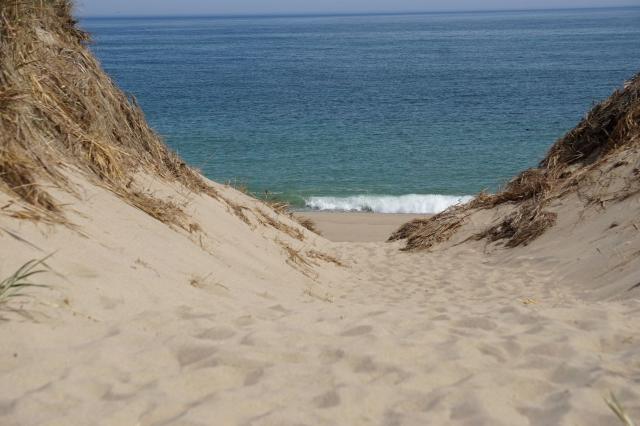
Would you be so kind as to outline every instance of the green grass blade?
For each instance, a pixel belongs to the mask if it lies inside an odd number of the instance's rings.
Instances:
[[[611,391],[609,398],[604,398],[606,403],[611,410],[618,418],[624,426],[635,426],[634,422],[631,419],[627,414],[625,410],[619,402],[613,393]]]
[[[28,287],[46,287],[46,285],[39,284],[31,282],[30,279],[34,276],[48,272],[48,268],[45,261],[52,256],[49,255],[41,259],[33,259],[26,262],[21,266],[12,274],[1,281],[0,282],[0,304],[7,301],[10,298],[25,296],[21,291]]]

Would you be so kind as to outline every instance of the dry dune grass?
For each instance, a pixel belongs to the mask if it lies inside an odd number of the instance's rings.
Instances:
[[[272,217],[266,212],[259,208],[258,208],[256,213],[259,222],[266,226],[270,226],[287,234],[293,238],[303,242],[304,239],[304,235],[302,231],[276,219],[277,218]]]
[[[464,223],[468,214],[463,206],[455,206],[443,212],[426,219],[416,219],[403,225],[389,237],[389,241],[394,241],[403,239],[407,240],[406,249],[428,249],[438,244],[448,240]]]
[[[225,197],[218,195],[218,199],[224,202],[227,206],[228,210],[250,227],[253,227],[253,225],[249,218],[244,212],[250,210],[249,208],[243,205],[237,203]]]
[[[638,150],[640,139],[640,73],[607,99],[593,108],[577,126],[554,144],[538,167],[524,171],[505,185],[503,189],[495,194],[481,193],[467,204],[455,206],[428,219],[415,220],[404,225],[389,237],[390,241],[406,239],[406,250],[428,249],[439,243],[449,240],[462,226],[473,212],[482,209],[490,209],[506,203],[513,205],[516,211],[507,212],[501,220],[471,238],[493,241],[505,240],[506,247],[526,245],[541,235],[556,223],[557,215],[548,210],[549,202],[572,192],[578,193],[587,204],[600,204],[622,200],[640,192],[640,171],[633,167],[627,177],[608,173],[640,157]],[[607,170],[602,168],[613,159],[617,159]],[[618,159],[626,156],[631,160]]]
[[[127,199],[130,204],[139,209],[145,212],[154,218],[162,222],[172,226],[177,226],[191,233],[200,230],[200,226],[192,221],[180,205],[173,201],[161,199],[145,192],[139,191],[131,191],[125,194],[120,194],[123,198]]]
[[[325,262],[334,264],[340,267],[345,267],[345,264],[337,258],[335,256],[312,249],[307,251],[306,254],[308,258],[316,260],[320,260]]]
[[[318,229],[316,223],[311,219],[307,217],[299,216],[292,216],[299,224],[308,230],[318,235],[322,235],[321,231]]]
[[[318,234],[313,221],[301,219],[293,215],[290,209],[290,205],[285,202],[268,199],[255,199],[261,202],[265,209],[259,207],[253,208],[240,204],[221,195],[216,196],[227,205],[230,212],[236,216],[249,226],[253,228],[255,226],[247,213],[252,213],[259,225],[272,228],[282,232],[297,240],[302,241],[305,239],[305,235],[300,228],[287,224],[280,219],[280,216],[284,216],[296,222],[305,228]],[[238,189],[235,185],[233,189],[240,190],[247,195],[251,196],[246,187]]]
[[[273,210],[279,214],[290,215],[290,206],[288,203],[281,201],[267,198],[261,201],[268,206]]]
[[[520,245],[524,245],[542,235],[546,230],[554,225],[557,219],[557,214],[553,212],[544,211],[541,204],[534,202],[527,201],[521,207],[497,224],[473,236],[473,238],[478,240],[487,238],[490,242],[502,240],[507,240],[505,247],[516,247]]]
[[[314,221],[307,217],[297,216],[292,213],[290,204],[286,202],[275,199],[266,198],[261,201],[277,213],[280,214],[285,215],[305,228],[310,231],[318,235],[321,235],[321,233],[318,229]]]
[[[303,253],[301,249],[295,249],[291,246],[285,242],[277,239],[276,241],[280,246],[286,255],[287,257],[286,262],[291,266],[297,269],[302,273],[308,277],[313,279],[317,279],[317,273],[315,273],[313,269],[313,265],[307,260]]]
[[[77,28],[72,18],[70,1],[7,0],[0,3],[0,151],[0,186],[48,219],[59,222],[66,222],[62,208],[42,183],[73,192],[73,188],[62,171],[65,166],[79,168],[96,181],[112,190],[126,201],[163,221],[172,222],[181,216],[169,203],[151,202],[152,194],[142,195],[139,190],[132,189],[135,173],[146,171],[170,181],[178,182],[193,192],[216,196],[216,191],[204,182],[197,172],[186,165],[175,153],[171,152],[147,124],[141,110],[133,99],[122,93],[102,70],[87,48],[88,35]]]
[[[316,224],[311,219],[294,215],[288,202],[273,198],[269,192],[265,191],[264,196],[256,199],[272,210],[278,215],[283,215],[296,222],[308,230],[318,235],[322,234],[317,228]],[[285,232],[297,239],[302,240],[304,237],[300,231],[289,226],[279,221],[265,215],[263,211],[254,212],[258,222],[264,226],[270,226]],[[228,205],[233,213],[248,225],[252,226],[251,222],[244,211],[251,209],[233,202],[220,196],[217,197],[221,199]],[[224,184],[254,198],[254,194],[250,191],[246,183],[238,180],[229,180]]]
[[[568,165],[580,163],[585,164],[594,163],[610,152],[622,146],[637,143],[640,137],[640,73],[625,84],[624,88],[615,92],[607,99],[593,108],[577,127],[572,130],[553,146],[540,166],[556,173],[562,173]]]

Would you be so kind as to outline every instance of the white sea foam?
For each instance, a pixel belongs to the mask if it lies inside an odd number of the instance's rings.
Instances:
[[[370,195],[364,195],[344,197],[310,197],[304,200],[307,207],[317,210],[340,211],[370,211],[378,213],[403,213],[426,214],[438,213],[453,205],[469,201],[474,197],[468,196],[459,196],[428,194],[410,194],[398,196]]]

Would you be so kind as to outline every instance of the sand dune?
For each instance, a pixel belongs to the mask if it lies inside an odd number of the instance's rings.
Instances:
[[[332,242],[305,229],[291,216],[226,186],[206,180],[169,151],[145,124],[141,111],[116,89],[91,58],[69,14],[69,2],[15,2],[12,9],[0,4],[0,14],[15,25],[1,27],[0,52],[1,77],[11,89],[0,93],[0,275],[2,281],[29,260],[46,258],[46,271],[30,278],[45,287],[18,287],[11,298],[0,297],[0,425],[445,425],[610,425],[618,421],[603,399],[612,391],[631,418],[640,418],[640,340],[636,334],[640,311],[640,223],[640,192],[634,192],[640,160],[636,138],[588,170],[593,180],[547,201],[543,207],[558,220],[526,244],[506,249],[501,241],[469,238],[508,217],[518,206],[509,202],[472,212],[452,233],[427,250],[405,251],[406,242],[352,242],[379,238],[381,222],[350,224],[351,242]],[[599,195],[601,203],[584,203],[585,192]],[[31,58],[15,67],[15,59]]]
[[[306,232],[304,242],[261,224],[248,226],[218,201],[199,196],[190,197],[190,207],[204,229],[198,237],[171,228],[130,207],[106,190],[84,184],[85,197],[72,204],[83,232],[3,219],[0,250],[3,274],[29,259],[51,253],[51,272],[39,278],[49,288],[29,290],[30,296],[2,311],[1,338],[5,342],[0,371],[0,418],[3,424],[487,424],[572,424],[601,425],[615,422],[602,397],[613,390],[632,415],[638,416],[639,344],[635,332],[640,306],[637,298],[591,301],[583,296],[584,285],[559,278],[560,257],[522,252],[487,253],[482,242],[447,248],[427,254],[401,252],[399,243],[332,243]],[[291,262],[283,244],[306,253],[314,250],[335,257],[344,267],[305,256],[307,264]],[[221,193],[253,209],[264,208],[255,201],[226,187],[216,186]]]

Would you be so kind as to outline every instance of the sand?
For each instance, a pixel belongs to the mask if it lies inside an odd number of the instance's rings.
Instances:
[[[251,213],[265,207],[232,189],[216,185],[224,196],[244,205],[252,223],[249,227],[223,203],[205,196],[196,196],[158,182],[149,183],[155,192],[185,203],[204,231],[193,234],[170,228],[126,204],[107,191],[73,175],[82,198],[59,194],[77,212],[71,217],[79,229],[47,226],[0,216],[0,273],[4,276],[24,262],[53,252],[50,272],[37,278],[49,287],[27,290],[29,298],[15,299],[0,309],[0,340],[0,424],[189,425],[609,425],[617,422],[602,398],[613,390],[632,417],[640,418],[640,340],[637,336],[640,304],[636,295],[607,287],[609,293],[582,294],[596,280],[560,274],[576,261],[558,248],[554,234],[529,247],[510,251],[491,250],[481,243],[453,245],[431,252],[402,253],[400,243],[366,242],[332,242],[305,231],[303,241],[254,220]],[[620,240],[637,241],[628,222],[621,221],[610,240],[590,230],[603,251],[624,247]],[[380,224],[378,216],[361,216],[369,238]],[[558,235],[588,232],[574,225]],[[639,208],[637,201],[612,215]],[[325,231],[337,221],[318,221]],[[295,224],[282,216],[277,219],[294,228]],[[9,202],[0,194],[0,206]]]
[[[28,22],[17,51],[8,48],[5,62],[9,89],[3,95],[4,142],[3,187],[0,193],[0,282],[29,260],[46,258],[47,270],[31,278],[43,287],[23,287],[11,298],[0,298],[0,425],[618,425],[604,399],[613,391],[631,418],[640,419],[640,185],[640,152],[635,111],[624,116],[630,139],[588,168],[564,170],[583,177],[545,201],[545,213],[557,214],[557,223],[529,245],[511,249],[472,238],[514,211],[513,202],[470,212],[450,240],[440,238],[433,251],[402,252],[403,242],[385,243],[386,235],[407,217],[371,215],[320,215],[315,218],[327,239],[307,231],[289,217],[229,187],[212,182],[205,194],[195,190],[204,185],[167,152],[139,115],[94,64],[75,32],[66,2],[45,3],[19,2],[5,9],[9,31]],[[19,194],[35,203],[33,185],[40,185],[62,208],[68,223],[53,225],[7,193]],[[608,134],[617,109],[610,114],[584,123],[589,146],[595,132]],[[149,215],[135,207],[134,189],[155,201]],[[175,221],[176,206],[186,211],[184,220]],[[47,177],[33,178],[32,172],[45,167]],[[181,178],[192,190],[174,182]]]
[[[385,242],[391,234],[403,224],[416,218],[422,218],[429,217],[429,215],[403,214],[386,214],[370,213],[348,212],[301,212],[296,214],[297,216],[310,218],[314,221],[318,229],[324,237],[331,241],[338,242]]]

